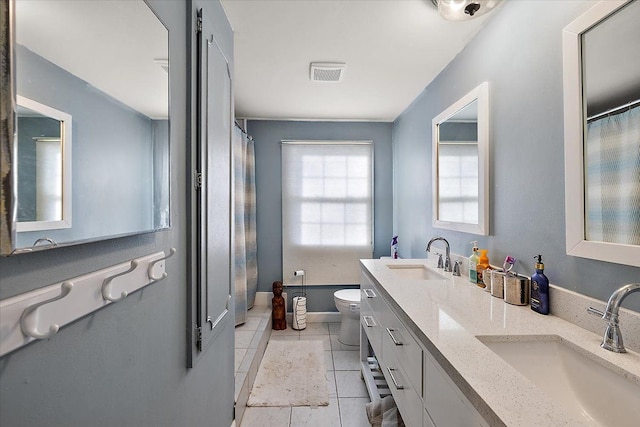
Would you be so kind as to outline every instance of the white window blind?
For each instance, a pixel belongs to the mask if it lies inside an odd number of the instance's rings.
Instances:
[[[373,175],[372,142],[286,142],[282,143],[283,277],[285,284],[300,283],[300,279],[293,276],[295,270],[305,270],[305,284],[358,284],[360,271],[358,259],[372,257]]]

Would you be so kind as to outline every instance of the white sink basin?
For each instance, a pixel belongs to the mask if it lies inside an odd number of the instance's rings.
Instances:
[[[505,337],[477,337],[480,341],[541,389],[553,400],[564,407],[571,413],[584,421],[584,426],[629,426],[638,427],[640,420],[640,385],[629,380],[605,366],[607,362],[593,354],[588,357],[580,352],[569,343],[556,336],[551,335],[526,341],[526,337],[517,337],[513,340],[505,340]]]
[[[447,278],[439,274],[434,272],[423,265],[397,264],[388,264],[387,268],[391,269],[394,273],[405,279],[412,280],[442,280]]]

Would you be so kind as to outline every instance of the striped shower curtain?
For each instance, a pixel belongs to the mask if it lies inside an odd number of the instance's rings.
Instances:
[[[235,248],[235,325],[245,323],[248,309],[253,307],[257,290],[257,259],[255,171],[254,140],[249,137],[238,128],[234,127],[233,141],[234,159],[235,205],[235,234],[234,238]]]
[[[586,240],[634,245],[640,245],[640,105],[636,107],[589,122],[585,148],[585,184]]]

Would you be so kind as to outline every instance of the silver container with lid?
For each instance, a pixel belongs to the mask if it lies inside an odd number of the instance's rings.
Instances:
[[[491,270],[490,279],[490,291],[492,296],[499,298],[504,298],[504,282],[506,274],[503,270]]]
[[[506,303],[517,305],[525,305],[529,304],[530,280],[528,277],[519,275],[507,275],[504,279],[504,299]]]

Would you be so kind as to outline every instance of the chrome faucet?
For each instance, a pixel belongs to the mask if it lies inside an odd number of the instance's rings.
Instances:
[[[602,319],[608,321],[608,325],[604,334],[603,340],[601,347],[608,350],[619,353],[624,353],[627,351],[624,347],[622,335],[619,326],[618,314],[621,303],[630,293],[640,292],[640,282],[623,286],[613,292],[609,299],[604,312],[591,307],[586,310],[591,314],[602,316]]]
[[[446,250],[445,256],[444,271],[447,272],[451,272],[450,246],[448,242],[445,238],[441,237],[435,237],[430,240],[427,244],[426,251],[429,252],[431,247],[432,243],[439,240],[444,242],[446,246],[445,250]],[[438,267],[441,268],[440,264]]]

